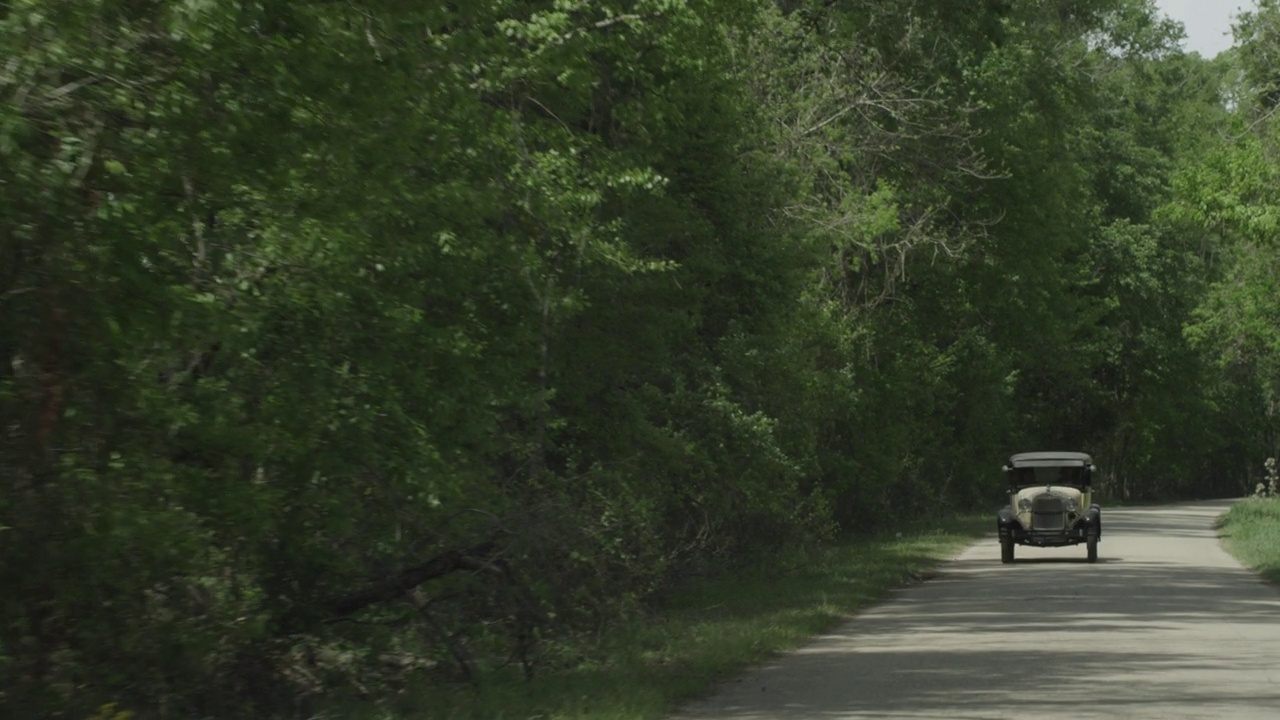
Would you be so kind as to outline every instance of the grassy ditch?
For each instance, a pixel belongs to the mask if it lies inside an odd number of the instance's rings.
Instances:
[[[1237,503],[1225,514],[1220,522],[1220,532],[1226,549],[1243,564],[1258,571],[1264,578],[1273,583],[1280,583],[1280,500],[1249,498]]]
[[[987,531],[992,522],[985,516],[956,519],[928,530],[904,530],[900,536],[850,539],[819,550],[797,551],[727,576],[691,581],[639,616],[625,619],[574,646],[556,670],[543,669],[531,682],[512,676],[487,676],[479,688],[428,686],[404,693],[391,703],[334,708],[320,717],[382,720],[486,718],[496,720],[513,718],[627,720],[663,717],[683,702],[707,693],[716,684],[839,623],[855,611],[883,598],[889,590],[911,583]]]

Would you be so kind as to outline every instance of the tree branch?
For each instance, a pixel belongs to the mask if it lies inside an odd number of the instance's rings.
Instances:
[[[332,601],[331,607],[333,616],[339,618],[351,615],[371,605],[401,598],[420,585],[456,571],[474,569],[478,561],[486,560],[495,554],[499,545],[492,540],[461,550],[451,550],[436,556],[424,563],[401,571],[385,581],[371,585],[362,590]]]

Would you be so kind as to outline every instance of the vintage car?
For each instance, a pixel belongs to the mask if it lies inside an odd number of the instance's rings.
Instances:
[[[1007,479],[1010,504],[999,511],[997,524],[1003,564],[1014,562],[1016,544],[1051,547],[1087,544],[1087,561],[1096,563],[1101,532],[1101,508],[1092,502],[1092,475],[1096,469],[1089,454],[1077,452],[1030,452],[1013,455],[1003,469]]]

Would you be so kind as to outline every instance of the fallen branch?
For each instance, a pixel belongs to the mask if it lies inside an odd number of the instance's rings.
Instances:
[[[333,618],[343,618],[374,604],[399,599],[415,588],[431,580],[459,570],[473,570],[496,553],[499,545],[492,540],[461,550],[453,550],[440,554],[424,563],[401,571],[385,581],[371,585],[362,590],[340,598],[331,604]]]

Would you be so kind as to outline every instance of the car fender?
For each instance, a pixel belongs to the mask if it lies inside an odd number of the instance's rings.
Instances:
[[[1011,534],[1015,529],[1019,530],[1023,529],[1022,523],[1018,519],[1011,506],[1005,506],[998,512],[997,519],[997,528],[1001,538]]]
[[[1101,536],[1101,507],[1097,504],[1092,504],[1075,522],[1076,527],[1089,527],[1095,529],[1095,534]]]

